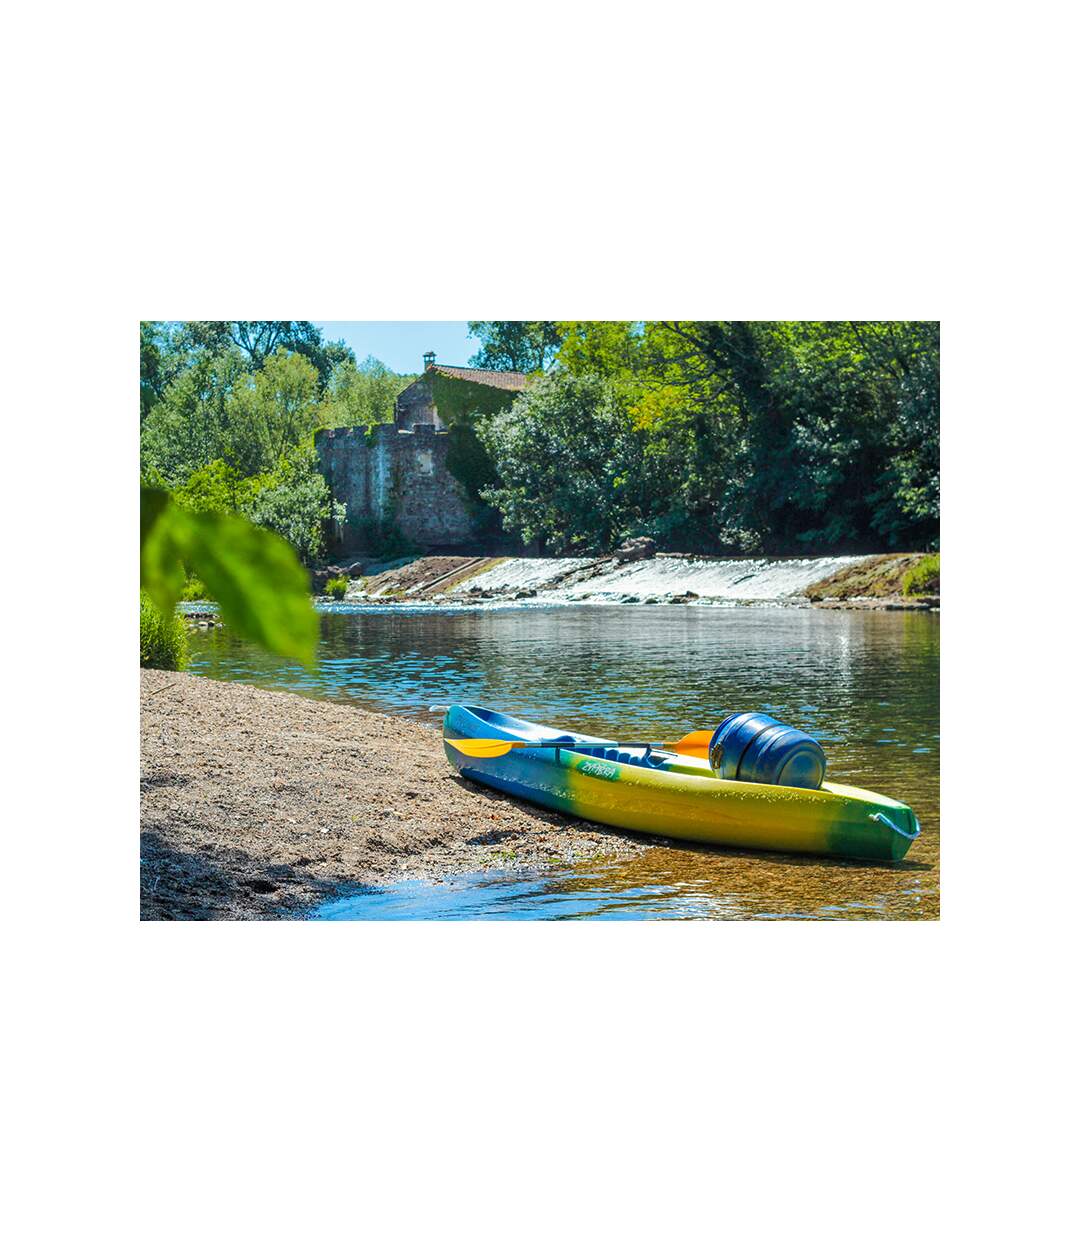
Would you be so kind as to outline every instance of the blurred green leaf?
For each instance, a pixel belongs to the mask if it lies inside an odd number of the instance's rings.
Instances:
[[[223,619],[241,635],[282,656],[306,663],[313,661],[318,634],[318,622],[310,600],[308,575],[284,539],[231,513],[187,513],[182,515],[188,529],[188,559],[219,605]]]
[[[142,585],[164,618],[171,617],[186,580],[182,548],[178,546],[174,515],[180,513],[171,503],[168,493],[156,489],[142,488],[140,512],[141,542],[140,571]]]
[[[199,576],[218,603],[223,620],[240,634],[274,653],[306,663],[313,661],[319,625],[310,601],[308,577],[288,542],[234,514],[185,511],[171,502],[166,493],[142,489],[142,584],[164,616],[170,615],[185,585],[187,564]]]
[[[166,491],[148,487],[142,487],[140,497],[140,514],[141,542],[145,543],[147,536],[149,532],[169,503],[169,496]]]

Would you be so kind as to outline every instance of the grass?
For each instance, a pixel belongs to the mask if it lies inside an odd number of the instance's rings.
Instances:
[[[328,579],[325,585],[325,594],[335,599],[340,600],[344,598],[349,586],[349,578],[343,575],[335,578]]]
[[[940,594],[940,554],[936,553],[923,557],[903,578],[903,592],[904,596],[936,595]]]
[[[186,666],[188,659],[188,645],[186,628],[182,618],[174,614],[166,619],[145,594],[140,594],[140,666],[178,671]]]

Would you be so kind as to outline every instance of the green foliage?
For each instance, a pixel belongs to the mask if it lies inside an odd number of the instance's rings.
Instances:
[[[351,535],[351,543],[366,550],[369,555],[384,561],[415,554],[419,549],[407,538],[395,522],[388,520],[382,521],[364,518],[358,519],[348,518],[347,522]]]
[[[475,427],[470,422],[460,421],[451,424],[448,429],[447,469],[459,481],[476,518],[491,513],[482,498],[485,490],[499,484],[499,476],[492,458],[482,442]]]
[[[257,479],[248,479],[236,469],[220,459],[216,459],[192,472],[183,485],[175,489],[172,494],[173,501],[183,508],[197,512],[225,512],[240,511],[250,500],[259,485]]]
[[[179,486],[195,470],[217,459],[229,459],[235,436],[233,410],[234,390],[248,379],[239,357],[232,353],[215,356],[204,356],[180,372],[148,414],[141,428],[140,451],[142,474],[159,476],[170,487]]]
[[[171,609],[164,613],[159,610],[145,592],[140,592],[140,666],[145,667],[172,670],[181,670],[186,666],[188,658],[187,634],[184,622]]]
[[[933,554],[925,557],[903,577],[903,592],[904,596],[935,595],[940,594],[940,554]]]
[[[220,456],[246,476],[272,470],[287,451],[311,438],[319,423],[318,376],[314,367],[303,357],[279,350],[268,358],[260,369],[244,383],[237,386],[228,413],[230,421]]]
[[[192,574],[187,579],[179,597],[180,602],[188,602],[209,600],[209,596],[206,586],[197,576]]]
[[[468,325],[470,335],[482,341],[481,349],[469,360],[474,367],[497,370],[514,370],[529,373],[546,370],[554,360],[559,350],[561,335],[557,324],[545,321],[470,321]]]
[[[184,354],[189,362],[198,358],[233,353],[241,358],[246,369],[253,373],[262,368],[270,357],[280,352],[304,358],[315,370],[320,393],[325,389],[335,368],[346,361],[355,361],[352,351],[343,341],[325,342],[319,329],[307,321],[188,321],[178,325],[159,325],[169,329],[173,351]]]
[[[141,583],[163,616],[170,616],[187,580],[186,566],[200,577],[219,606],[223,620],[239,633],[274,653],[306,663],[312,661],[319,627],[308,596],[309,579],[290,546],[280,537],[233,514],[187,510],[171,502],[167,493],[144,488],[141,494]]]
[[[325,480],[318,470],[315,449],[308,444],[283,454],[272,471],[247,478],[221,460],[214,461],[194,472],[183,486],[173,492],[173,501],[182,508],[194,512],[239,513],[255,523],[277,533],[287,540],[307,564],[315,561],[324,549],[324,523],[343,515],[343,507],[335,506]]]
[[[576,374],[598,372],[610,379],[630,380],[645,370],[644,339],[644,324],[631,321],[566,321],[556,325],[562,341],[558,356],[560,366]]]
[[[257,373],[248,373],[237,351],[206,356],[179,374],[144,420],[141,438],[141,463],[144,475],[154,471],[172,487],[181,486],[197,470],[219,459],[242,477],[272,470],[282,455],[300,443],[310,439],[319,422],[318,377],[312,365],[298,355],[279,352],[270,357]]]
[[[557,376],[585,384],[535,398],[485,386],[429,375],[435,401],[451,433],[447,464],[480,514],[488,496],[510,528],[558,547],[604,548],[623,533],[652,533],[673,551],[797,553],[939,547],[939,334],[936,322],[478,321],[470,325],[483,344],[473,364],[535,372],[548,368],[557,350]],[[175,492],[177,506],[192,513],[240,513],[283,535],[309,561],[318,556],[326,522],[338,516],[310,454],[317,426],[377,426],[392,419],[394,400],[407,381],[371,359],[358,366],[346,347],[324,343],[315,328],[301,321],[213,322],[140,324],[141,463],[144,482]],[[375,523],[364,533],[388,556],[408,549],[393,526]],[[537,445],[554,454],[555,467],[544,466]]]
[[[348,577],[344,575],[328,579],[325,585],[325,594],[335,599],[340,600],[344,598],[349,586],[349,581]]]
[[[140,424],[162,398],[170,377],[168,371],[164,346],[166,338],[161,326],[152,322],[140,322]]]
[[[611,548],[639,521],[644,478],[644,438],[612,384],[594,375],[577,376],[557,373],[539,380],[509,408],[478,423],[477,435],[493,461],[500,483],[485,489],[482,496],[500,511],[506,529],[517,532],[525,542],[539,538],[550,551],[596,551]]]
[[[938,518],[938,325],[934,323],[722,322],[667,321],[642,323],[560,322],[560,365],[576,375],[600,374],[615,386],[645,436],[648,484],[642,499],[642,528],[662,537],[669,547],[706,551],[771,552],[936,546]]]
[[[433,401],[443,422],[449,426],[461,422],[474,422],[478,419],[508,408],[513,403],[516,394],[512,391],[470,381],[445,376],[435,372],[426,378],[431,388]]]
[[[183,484],[193,471],[220,459],[245,477],[272,469],[283,452],[311,437],[319,423],[320,403],[318,373],[304,357],[279,350],[252,373],[239,349],[231,348],[195,354],[191,363],[179,371],[146,416],[141,432],[141,465],[143,473],[157,472],[172,488]]]
[[[327,428],[361,426],[368,428],[393,421],[395,404],[398,394],[417,377],[398,375],[370,355],[359,367],[352,359],[344,362],[334,370],[320,410],[320,425]]]
[[[321,554],[324,542],[323,525],[332,518],[344,516],[344,506],[335,506],[327,483],[317,468],[317,458],[313,447],[304,445],[281,457],[273,471],[249,481],[255,485],[250,496],[239,508],[253,522],[280,535],[295,549],[303,560],[309,564]]]

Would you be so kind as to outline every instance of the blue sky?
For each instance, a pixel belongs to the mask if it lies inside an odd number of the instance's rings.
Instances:
[[[415,373],[422,370],[422,355],[429,350],[434,350],[438,361],[452,365],[468,365],[470,357],[479,349],[481,343],[469,337],[466,321],[313,321],[327,340],[343,339],[353,350],[359,363],[371,354],[398,373]]]

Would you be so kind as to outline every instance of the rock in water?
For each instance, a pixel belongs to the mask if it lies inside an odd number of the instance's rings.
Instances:
[[[652,558],[656,553],[656,541],[649,537],[643,536],[627,540],[615,550],[614,555],[619,561],[633,561]]]

